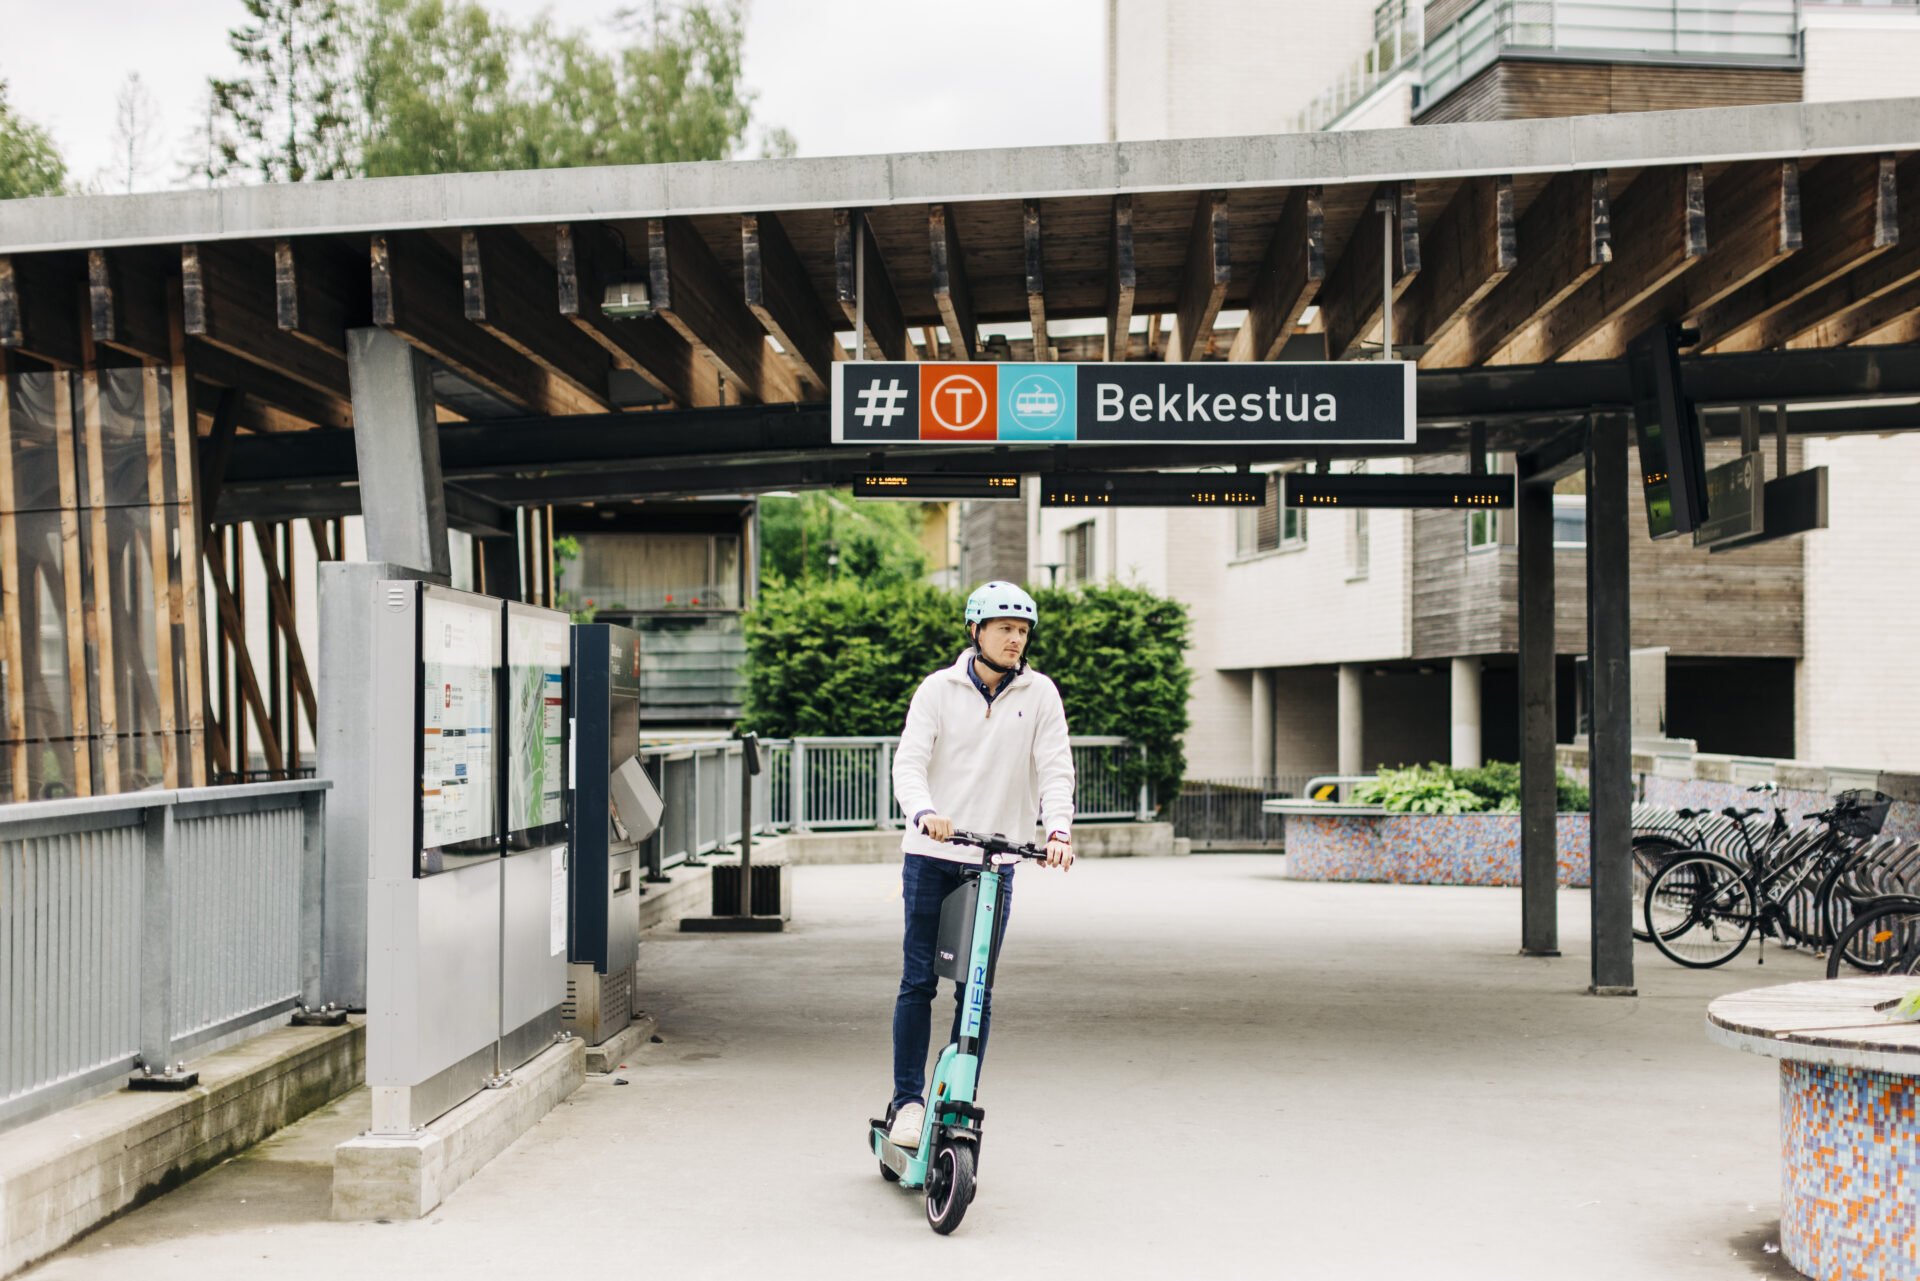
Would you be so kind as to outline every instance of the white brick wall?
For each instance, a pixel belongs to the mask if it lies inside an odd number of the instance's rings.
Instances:
[[[1313,4],[1257,0],[1118,0],[1118,134],[1122,140],[1216,136],[1281,132],[1288,128],[1292,117],[1329,86],[1349,62],[1365,50],[1372,38],[1372,13],[1377,0],[1321,0]]]
[[[1920,17],[1910,8],[1808,5],[1804,11],[1806,64],[1802,94],[1806,101],[1853,100],[1912,96],[1920,86],[1914,67],[1920,63]]]
[[[1807,441],[1807,466],[1829,466],[1830,528],[1805,534],[1805,658],[1799,673],[1796,754],[1800,759],[1899,770],[1920,770],[1920,511],[1913,500],[1920,491],[1920,435]]]

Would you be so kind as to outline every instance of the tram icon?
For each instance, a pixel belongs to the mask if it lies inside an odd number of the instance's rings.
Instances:
[[[1075,385],[1072,376],[1050,366],[1012,365],[1001,369],[1000,438],[1027,440],[1069,440],[1074,438]]]
[[[1018,391],[1014,398],[1014,413],[1020,418],[1053,418],[1060,413],[1060,404],[1058,395],[1050,389],[1029,388]]]

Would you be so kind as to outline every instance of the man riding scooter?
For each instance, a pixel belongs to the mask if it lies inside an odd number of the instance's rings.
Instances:
[[[926,676],[914,694],[893,763],[894,791],[909,827],[903,841],[905,926],[902,976],[893,1019],[894,1083],[886,1137],[903,1149],[917,1148],[925,1121],[925,1077],[931,1030],[931,1003],[938,986],[935,955],[942,903],[962,883],[962,868],[982,862],[979,849],[946,843],[956,828],[1023,838],[1044,817],[1047,829],[1046,866],[1070,868],[1075,773],[1062,701],[1055,683],[1026,666],[1025,655],[1038,610],[1029,594],[1008,582],[991,581],[978,588],[967,600],[965,617],[971,645],[954,664]],[[956,985],[953,1041],[959,1039],[961,985]],[[991,997],[982,1012],[979,1044],[984,1054]]]

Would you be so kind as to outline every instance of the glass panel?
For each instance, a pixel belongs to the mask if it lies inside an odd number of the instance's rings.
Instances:
[[[184,762],[189,749],[186,735],[152,733],[119,735],[112,740],[111,748],[118,752],[119,792],[129,792],[159,789],[165,786],[165,772],[169,755],[177,762]],[[105,746],[105,740],[95,739],[93,743],[94,771],[97,787],[102,773],[100,762]]]
[[[664,708],[737,707],[744,698],[745,639],[738,616],[673,618],[659,616],[634,620],[629,625],[642,632],[642,713],[651,713]]]
[[[569,662],[570,625],[567,616],[510,604],[508,608],[507,665],[508,694],[508,834],[527,839],[514,842],[522,849],[554,840],[564,840],[566,771],[565,752],[565,684]]]
[[[10,431],[14,477],[14,494],[0,494],[0,503],[19,511],[56,509],[60,506],[55,405],[55,375],[48,373],[14,374],[7,379],[11,404]]]
[[[23,669],[22,681],[26,736],[30,739],[66,739],[73,734],[67,646],[67,617],[61,555],[60,515],[57,511],[25,512],[15,517],[21,569],[20,618]]]
[[[96,679],[112,679],[118,732],[128,734],[158,733],[163,726],[150,529],[151,509],[146,506],[110,508],[104,513],[107,527],[107,570],[110,581],[110,608],[113,672],[100,672]]]
[[[736,609],[740,607],[739,537],[698,534],[579,534],[580,557],[562,570],[560,587],[581,607],[594,607],[600,614],[669,609]]]
[[[498,853],[496,708],[493,682],[500,658],[501,630],[499,602],[429,587],[422,591],[420,649],[423,715],[421,753],[421,853],[418,870],[423,875],[451,869]]]
[[[97,371],[102,476],[106,506],[122,506],[148,503],[147,407],[145,370],[138,368],[105,368]],[[92,461],[82,444],[83,469],[78,477],[81,506],[91,506]],[[84,411],[85,379],[76,377],[76,437],[86,442]],[[156,413],[166,414],[164,387],[156,386]]]

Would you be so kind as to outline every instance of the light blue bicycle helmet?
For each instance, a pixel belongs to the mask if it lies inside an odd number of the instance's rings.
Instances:
[[[968,597],[965,614],[966,622],[970,629],[978,624],[1000,618],[1014,618],[1026,621],[1031,626],[1037,625],[1037,607],[1032,597],[1018,586],[1005,581],[995,580],[981,585]]]

